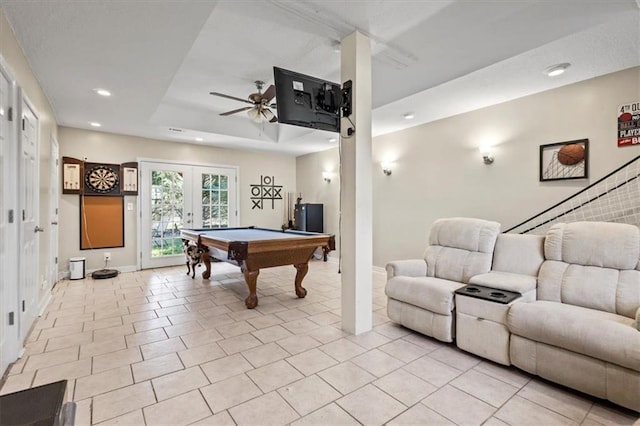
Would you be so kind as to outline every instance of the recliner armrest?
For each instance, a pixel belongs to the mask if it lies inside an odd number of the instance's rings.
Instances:
[[[427,272],[427,267],[425,259],[408,259],[404,260],[391,261],[386,265],[387,279],[390,279],[397,276],[422,277],[425,277]]]
[[[640,331],[640,307],[639,307],[636,312],[635,321],[635,325],[637,330]]]
[[[523,294],[536,289],[537,283],[537,278],[533,276],[496,271],[491,271],[491,272],[474,276],[470,279],[469,284],[473,284],[498,289],[517,292]]]

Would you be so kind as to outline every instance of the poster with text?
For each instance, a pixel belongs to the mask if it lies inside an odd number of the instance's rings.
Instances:
[[[619,147],[634,145],[640,145],[640,102],[635,102],[621,105],[618,110],[618,136],[617,141]]]

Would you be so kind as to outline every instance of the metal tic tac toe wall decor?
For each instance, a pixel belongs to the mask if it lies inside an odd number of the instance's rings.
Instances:
[[[275,208],[275,200],[282,200],[282,185],[275,185],[275,180],[274,176],[266,176],[260,175],[260,184],[251,184],[251,193],[252,209],[264,209],[264,200],[271,201],[272,210]]]

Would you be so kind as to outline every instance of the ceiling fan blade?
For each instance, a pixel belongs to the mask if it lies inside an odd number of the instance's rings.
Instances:
[[[238,109],[222,113],[218,114],[221,116],[226,116],[252,109],[255,107],[244,107]]]
[[[255,103],[246,99],[244,99],[228,95],[216,92],[210,92],[210,95],[218,96],[221,97],[238,101],[254,105]]]
[[[277,122],[277,118],[270,110],[265,108],[265,109],[262,110],[262,114],[268,121],[272,123]]]
[[[276,90],[274,85],[270,85],[266,91],[262,94],[262,100],[267,103],[271,101],[274,97],[276,93]]]

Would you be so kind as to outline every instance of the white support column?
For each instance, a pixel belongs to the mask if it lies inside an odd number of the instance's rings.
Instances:
[[[355,132],[351,137],[347,136],[347,129],[354,127],[348,119],[342,118],[341,199],[341,217],[342,297],[342,329],[350,333],[359,334],[368,331],[372,328],[372,175],[371,96],[371,52],[369,39],[357,31],[342,39],[341,45],[341,76],[342,84],[348,80],[352,80],[352,114],[350,118],[355,126]]]

